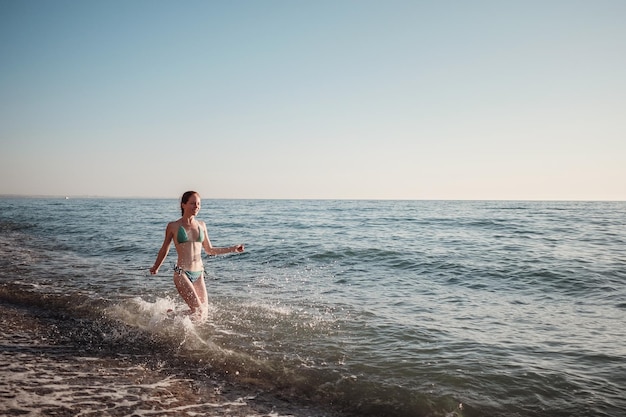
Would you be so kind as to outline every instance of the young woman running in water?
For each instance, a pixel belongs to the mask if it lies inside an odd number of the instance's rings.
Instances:
[[[179,293],[190,308],[193,317],[201,320],[205,318],[208,312],[208,300],[204,277],[204,268],[201,256],[202,247],[208,255],[217,255],[229,253],[240,253],[244,251],[244,245],[240,244],[235,246],[219,248],[213,247],[209,239],[206,223],[195,218],[201,207],[201,197],[196,191],[188,191],[183,194],[180,205],[182,214],[181,218],[168,224],[166,228],[165,239],[154,264],[150,269],[151,274],[157,274],[170,249],[171,242],[174,242],[178,257],[174,270],[174,283]]]

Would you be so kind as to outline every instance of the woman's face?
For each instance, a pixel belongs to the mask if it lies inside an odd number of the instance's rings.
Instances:
[[[199,195],[198,194],[194,194],[189,197],[189,198],[187,202],[182,204],[184,212],[187,213],[194,215],[197,215],[201,207],[201,200]]]

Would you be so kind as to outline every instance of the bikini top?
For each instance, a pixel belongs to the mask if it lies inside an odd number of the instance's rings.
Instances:
[[[186,229],[181,225],[178,230],[177,235],[177,241],[180,243],[184,243],[189,241],[189,238]],[[198,237],[196,241],[199,242],[203,242],[204,238],[204,234],[202,228],[198,226]]]

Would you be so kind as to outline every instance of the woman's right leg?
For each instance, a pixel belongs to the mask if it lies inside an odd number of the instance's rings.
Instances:
[[[201,302],[192,284],[183,272],[179,273],[177,271],[174,275],[174,282],[177,289],[179,293],[183,299],[191,309],[191,314],[195,314],[200,312]]]

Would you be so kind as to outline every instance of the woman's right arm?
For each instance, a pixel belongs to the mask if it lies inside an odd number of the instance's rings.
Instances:
[[[165,238],[161,248],[158,253],[157,258],[154,264],[150,269],[150,273],[153,275],[157,274],[159,269],[166,257],[169,252],[170,246],[173,239],[173,235],[171,231],[171,224],[168,224],[166,229]]]

